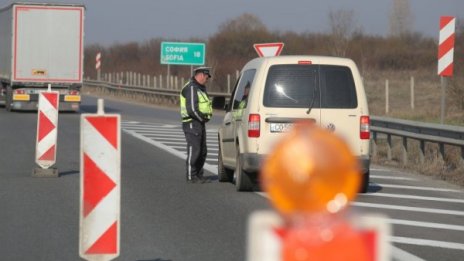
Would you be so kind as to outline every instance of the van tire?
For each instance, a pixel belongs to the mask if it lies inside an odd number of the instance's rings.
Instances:
[[[219,142],[218,161],[218,181],[221,182],[229,182],[233,181],[233,174],[234,174],[232,170],[225,168],[223,163],[222,154],[220,143]]]
[[[370,173],[371,172],[367,171],[362,176],[361,180],[360,193],[367,193],[369,188],[369,181]]]
[[[235,173],[234,171],[236,190],[239,191],[252,191],[253,189],[253,183],[251,177],[250,179],[250,174],[243,170],[241,161],[239,148],[237,148],[236,164]]]

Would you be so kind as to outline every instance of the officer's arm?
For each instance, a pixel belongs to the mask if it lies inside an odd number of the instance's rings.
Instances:
[[[184,88],[184,96],[186,100],[186,106],[187,112],[189,116],[201,122],[205,121],[203,116],[199,109],[199,104],[197,92],[196,87],[195,89],[193,85],[191,85],[186,88]]]

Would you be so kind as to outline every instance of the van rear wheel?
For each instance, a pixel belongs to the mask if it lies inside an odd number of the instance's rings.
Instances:
[[[361,180],[360,193],[367,193],[369,188],[369,182],[370,172],[368,171],[364,173],[363,172]]]
[[[250,174],[243,170],[240,155],[239,148],[237,148],[236,165],[235,171],[234,173],[236,189],[238,191],[252,191],[253,189],[253,182],[250,176]]]

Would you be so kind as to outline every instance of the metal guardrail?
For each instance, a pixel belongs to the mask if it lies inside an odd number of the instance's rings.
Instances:
[[[461,161],[463,161],[464,155],[464,127],[426,123],[420,122],[396,119],[384,117],[371,116],[372,150],[373,156],[377,156],[378,152],[379,139],[379,135],[386,135],[387,155],[388,160],[392,160],[392,137],[398,137],[402,139],[402,163],[407,165],[408,159],[408,139],[419,141],[419,159],[422,164],[425,160],[425,146],[426,142],[437,143],[439,147],[438,155],[443,159],[445,155],[445,145],[450,145],[460,147],[461,153]],[[95,88],[102,93],[117,96],[126,96],[148,102],[178,104],[179,89],[171,89],[124,85],[99,81],[85,80],[84,86]],[[218,97],[229,98],[229,93],[208,93],[213,97]]]
[[[373,155],[376,156],[378,152],[378,135],[381,134],[386,135],[387,155],[388,160],[392,160],[392,137],[396,136],[402,138],[401,146],[402,152],[402,156],[401,160],[404,165],[408,163],[408,139],[418,140],[419,144],[419,160],[422,165],[425,160],[425,146],[426,142],[429,142],[438,144],[438,156],[443,160],[445,156],[445,145],[449,145],[459,147],[461,152],[460,155],[462,162],[464,157],[464,127],[427,123],[382,117],[371,116],[372,150]]]

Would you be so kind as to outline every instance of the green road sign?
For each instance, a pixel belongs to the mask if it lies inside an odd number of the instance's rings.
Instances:
[[[196,43],[174,42],[161,42],[161,50],[160,63],[163,64],[189,65],[205,65],[205,43]]]

